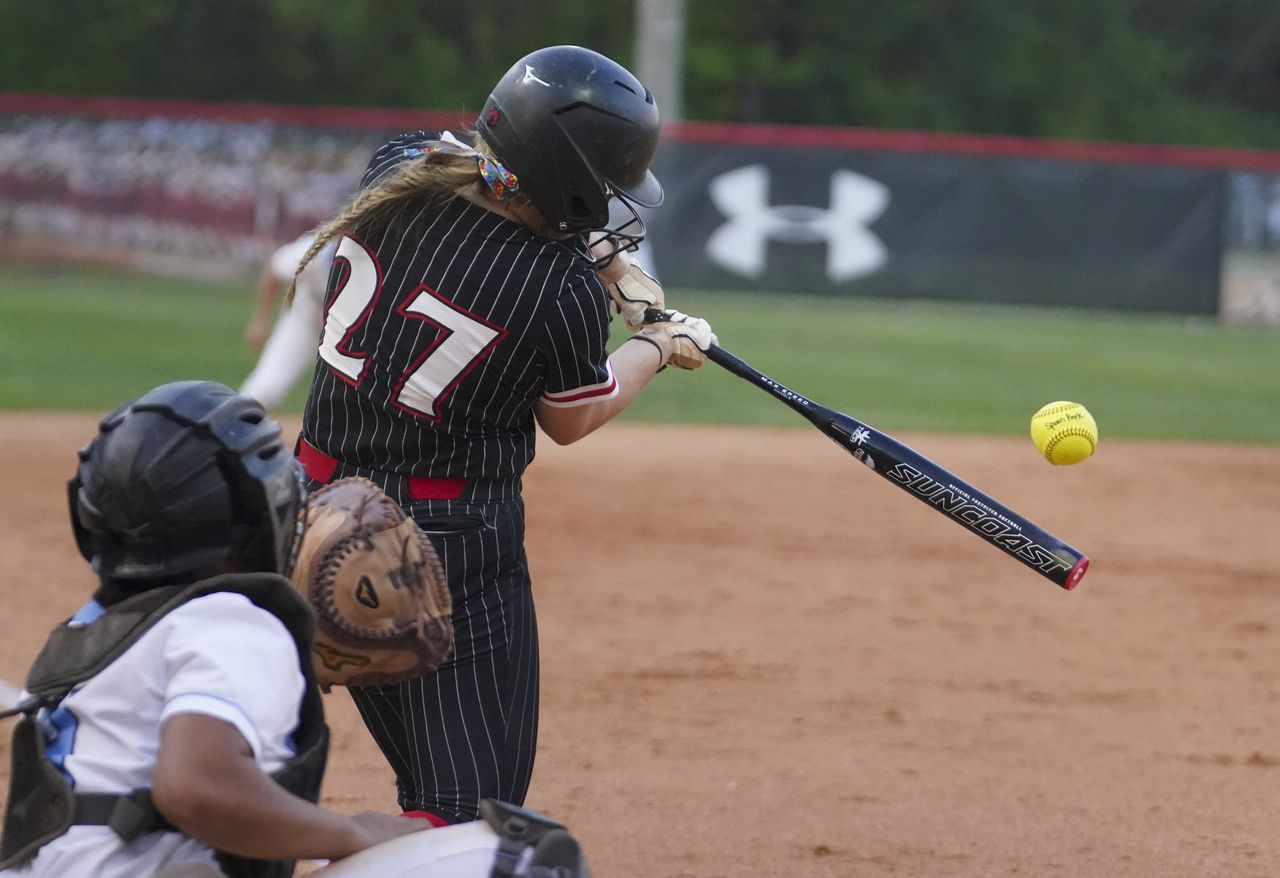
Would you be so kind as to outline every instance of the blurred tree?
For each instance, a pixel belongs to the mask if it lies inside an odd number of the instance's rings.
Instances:
[[[0,52],[0,89],[9,90],[100,95],[153,95],[157,86],[150,73],[162,67],[169,53],[166,43],[157,38],[169,30],[177,12],[173,5],[152,0],[62,0],[46,3],[24,3],[19,0],[0,0],[0,18],[6,31],[4,52]]]
[[[691,119],[880,127],[1037,136],[1280,148],[1280,7],[1272,0],[906,0],[890,4],[852,3],[847,0],[760,0],[732,5],[695,0],[688,3],[685,115]],[[589,4],[537,4],[508,0],[456,4],[435,0],[331,0],[323,5],[297,0],[0,0],[7,42],[0,56],[0,90],[475,111],[490,86],[517,56],[545,44],[576,43],[598,49],[630,66],[634,9],[631,0],[598,0]]]
[[[1231,90],[1214,96],[1221,106],[1199,104],[1210,95],[1184,90],[1195,58],[1211,48],[1202,44],[1207,32],[1179,18],[1182,30],[1148,28],[1137,0],[1025,0],[1014,5],[1003,0],[903,0],[891,5],[848,4],[832,0],[757,0],[729,17],[709,3],[690,5],[687,104],[693,117],[1009,134],[1088,139],[1199,141],[1194,119],[1217,117],[1239,94]],[[1280,145],[1280,130],[1261,119],[1238,118],[1238,139],[1264,132],[1272,145]],[[1239,14],[1241,21],[1280,18],[1260,0],[1226,0],[1259,8]],[[1255,51],[1260,63],[1276,63],[1280,32]],[[1248,35],[1218,28],[1221,49],[1246,42]],[[1280,109],[1280,96],[1273,90],[1257,109]],[[1151,7],[1166,2],[1204,8],[1202,0],[1148,0]],[[1233,135],[1215,122],[1215,136],[1228,143]]]
[[[362,0],[329,0],[320,15],[310,0],[272,0],[277,54],[269,70],[276,100],[312,103],[477,110],[486,98],[490,87],[520,55],[544,45],[567,41],[625,58],[630,41],[630,1],[604,0],[583,8],[561,4],[543,7],[514,0],[469,4],[392,0],[372,4]]]
[[[1212,4],[1197,0],[1143,0],[1137,4],[1136,22],[1170,44],[1183,47],[1188,55],[1180,85],[1183,93],[1201,100],[1226,102],[1253,110],[1276,112],[1280,103],[1280,6],[1272,0],[1218,0]]]
[[[599,0],[588,7],[562,4],[543,7],[512,0],[467,4],[414,0],[331,0],[321,6],[301,0],[58,0],[46,3],[0,0],[0,20],[6,21],[6,48],[0,56],[0,90],[173,98],[429,108],[479,108],[490,87],[519,55],[544,45],[572,41],[629,62],[632,24],[630,0]]]

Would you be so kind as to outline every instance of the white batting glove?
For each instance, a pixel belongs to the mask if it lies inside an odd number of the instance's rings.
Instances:
[[[623,320],[628,329],[634,332],[644,325],[645,312],[650,309],[663,309],[665,305],[663,287],[637,263],[631,263],[628,258],[625,272],[614,282],[607,285],[616,310]],[[625,251],[618,254],[615,259],[626,256]]]
[[[687,370],[696,369],[706,361],[706,353],[712,345],[719,342],[706,319],[690,316],[674,310],[668,310],[649,315],[660,319],[643,327],[635,334],[654,342],[665,354],[664,364]]]

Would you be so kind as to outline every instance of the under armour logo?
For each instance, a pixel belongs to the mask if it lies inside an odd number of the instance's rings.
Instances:
[[[531,65],[526,64],[526,70],[521,82],[526,83],[535,82],[547,87],[551,87],[551,84],[537,77],[534,73]]]
[[[830,209],[799,205],[768,205],[770,175],[763,165],[751,165],[722,174],[710,181],[711,200],[729,220],[714,232],[705,247],[712,261],[735,273],[755,278],[765,270],[767,240],[795,243],[827,241],[826,274],[832,281],[845,281],[878,270],[888,258],[885,246],[866,226],[881,215],[889,202],[888,188],[877,181],[847,170],[838,170],[832,174]]]

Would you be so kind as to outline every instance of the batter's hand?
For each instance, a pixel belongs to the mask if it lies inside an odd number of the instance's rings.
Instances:
[[[646,318],[651,321],[635,334],[654,342],[665,355],[664,363],[688,370],[696,369],[706,361],[706,353],[712,345],[719,343],[707,320],[672,310],[662,311],[650,311]]]
[[[628,329],[634,332],[644,326],[646,310],[654,309],[661,310],[665,307],[663,287],[638,264],[632,262],[628,259],[625,272],[621,274],[615,282],[607,285],[610,294],[618,314],[622,317]],[[626,257],[625,250],[617,256]]]

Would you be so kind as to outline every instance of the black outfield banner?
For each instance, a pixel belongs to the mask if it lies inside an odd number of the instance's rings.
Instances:
[[[667,185],[667,201],[652,218],[652,259],[666,282],[697,288],[738,288],[883,297],[1036,303],[1204,313],[1216,312],[1223,217],[1223,176],[1221,170],[1012,156],[748,146],[678,142],[664,146],[658,171]]]
[[[646,255],[668,286],[856,296],[1047,304],[1215,315],[1224,276],[1237,293],[1228,312],[1244,320],[1271,307],[1277,274],[1249,250],[1252,228],[1278,228],[1280,153],[1072,142],[872,130],[688,123],[666,131],[656,167],[667,192],[666,204],[649,214],[651,235]],[[0,93],[0,258],[118,265],[155,272],[204,277],[248,277],[278,245],[328,217],[351,192],[373,150],[387,137],[416,128],[460,130],[471,121],[452,113],[125,100]]]

